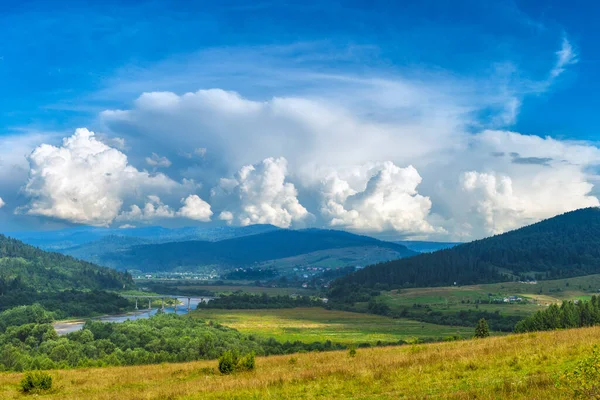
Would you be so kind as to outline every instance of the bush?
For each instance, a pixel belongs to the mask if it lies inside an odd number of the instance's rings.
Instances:
[[[350,348],[348,352],[348,356],[353,358],[354,356],[355,358],[357,351],[356,353],[356,349],[355,346],[354,346],[350,347]]]
[[[237,352],[231,351],[226,351],[219,359],[218,370],[223,374],[230,374],[237,371],[250,371],[255,369],[255,353],[253,352],[249,353],[242,357],[239,356]]]
[[[561,375],[557,383],[557,387],[564,387],[572,392],[573,398],[590,399],[596,399],[600,398],[600,347],[596,345],[593,349],[592,354],[577,363],[575,367]]]
[[[36,371],[26,373],[20,383],[22,391],[26,393],[44,391],[51,389],[52,385],[52,376],[46,372]]]
[[[240,359],[237,366],[237,369],[241,371],[250,371],[255,369],[255,353],[251,352]]]
[[[218,361],[218,367],[219,371],[223,374],[230,374],[234,372],[236,368],[238,360],[237,354],[231,351],[225,351]]]

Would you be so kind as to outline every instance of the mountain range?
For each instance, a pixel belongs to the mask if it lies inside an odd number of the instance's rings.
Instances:
[[[192,227],[171,229],[159,227],[116,229],[82,227],[50,232],[17,232],[12,235],[30,244],[38,246],[43,249],[55,251],[101,265],[121,269],[133,269],[148,272],[195,272],[206,267],[223,271],[231,268],[258,264],[265,268],[286,269],[298,266],[320,266],[325,267],[364,266],[379,262],[391,260],[418,254],[403,245],[341,231],[316,229],[296,230],[283,229],[270,225],[253,225],[244,227],[218,227],[208,228]]]
[[[170,271],[177,270],[190,271],[202,266],[212,266],[223,269],[253,265],[268,262],[270,267],[277,268],[277,261],[281,259],[284,264],[291,258],[295,258],[295,263],[301,267],[308,259],[313,258],[312,264],[327,261],[330,265],[337,264],[341,266],[354,265],[361,261],[363,266],[371,263],[415,255],[416,253],[399,244],[381,241],[370,237],[357,235],[341,231],[313,229],[301,230],[291,230],[279,229],[266,232],[213,242],[207,241],[187,241],[156,244],[135,244],[130,247],[102,253],[97,255],[99,263],[121,269],[135,269],[145,271]],[[104,242],[111,240],[121,243],[119,238],[105,238]]]

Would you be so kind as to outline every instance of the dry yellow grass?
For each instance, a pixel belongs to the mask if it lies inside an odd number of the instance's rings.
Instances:
[[[350,358],[346,352],[317,353],[258,358],[256,371],[226,376],[209,372],[216,369],[216,361],[148,366],[52,371],[56,389],[42,397],[48,399],[267,399],[396,399],[400,398],[415,399],[570,399],[571,393],[554,388],[555,376],[589,352],[593,345],[600,342],[600,327],[583,329],[497,337],[479,340],[370,349],[359,349],[355,358]],[[0,399],[19,399],[27,397],[19,393],[18,384],[23,374],[7,373],[0,375]]]

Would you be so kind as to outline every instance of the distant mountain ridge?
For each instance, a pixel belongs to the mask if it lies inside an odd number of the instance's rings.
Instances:
[[[461,285],[494,282],[516,279],[542,279],[578,276],[600,272],[600,208],[587,208],[566,213],[513,231],[439,251],[370,266],[335,281],[332,290],[342,292],[352,285],[369,288],[389,288],[423,286],[442,286],[457,283]]]
[[[370,237],[357,235],[341,231],[312,229],[302,230],[291,230],[279,229],[273,231],[213,242],[205,241],[194,241],[174,242],[159,244],[138,245],[126,250],[104,254],[101,261],[104,265],[108,265],[121,269],[138,269],[146,271],[168,271],[178,267],[192,267],[200,265],[216,265],[233,267],[250,265],[271,260],[281,259],[332,249],[363,247],[369,247],[375,249],[383,248],[392,250],[396,258],[412,256],[416,253],[399,244],[381,241]]]
[[[52,231],[26,232],[10,232],[6,235],[17,239],[45,250],[60,251],[67,249],[81,247],[86,244],[95,242],[110,236],[145,240],[149,243],[160,243],[195,240],[216,241],[271,231],[281,229],[272,225],[252,225],[245,227],[233,227],[227,226],[206,228],[200,227],[167,228],[155,226],[147,227],[115,229],[91,227],[81,227]]]

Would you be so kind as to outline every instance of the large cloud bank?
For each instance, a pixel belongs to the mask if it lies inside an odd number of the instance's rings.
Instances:
[[[2,189],[4,198],[19,213],[75,223],[105,226],[173,220],[240,225],[265,224],[294,228],[310,226],[329,227],[397,237],[467,240],[505,231],[573,209],[599,205],[596,187],[600,151],[594,144],[529,135],[500,129],[484,129],[474,117],[482,109],[491,114],[490,123],[516,117],[521,98],[474,94],[465,95],[454,87],[434,87],[398,81],[346,79],[342,91],[338,86],[327,96],[296,96],[251,100],[236,92],[212,89],[182,94],[159,92],[143,93],[128,110],[105,110],[100,116],[102,137],[82,128],[58,145],[53,137],[37,137],[38,143],[20,142],[13,144],[31,152],[27,157],[16,158],[0,150],[0,179],[11,184]],[[566,47],[549,79],[556,79],[575,59]],[[9,186],[19,195],[5,197]],[[0,147],[12,139],[0,138]]]

